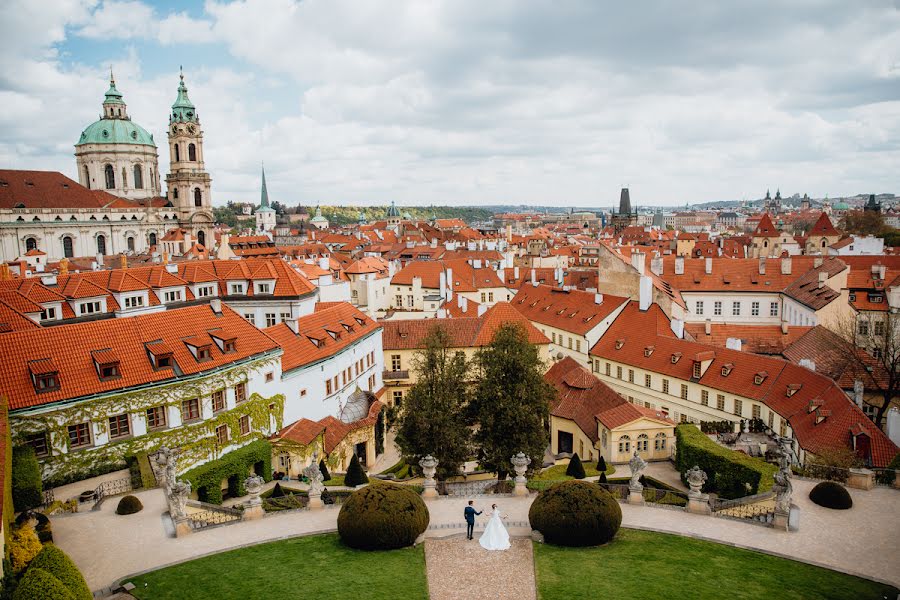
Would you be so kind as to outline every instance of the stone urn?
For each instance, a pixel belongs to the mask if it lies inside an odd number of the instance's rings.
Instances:
[[[439,463],[434,457],[429,454],[422,458],[419,462],[419,466],[422,468],[425,479],[423,485],[424,489],[422,494],[423,498],[436,498],[437,496],[435,476],[437,467]]]
[[[510,459],[516,474],[515,481],[514,495],[519,496],[527,495],[527,489],[526,485],[527,481],[525,474],[528,468],[531,463],[531,459],[523,453],[519,452]]]

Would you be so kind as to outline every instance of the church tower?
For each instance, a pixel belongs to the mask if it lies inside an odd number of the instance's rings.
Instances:
[[[263,233],[272,231],[276,225],[276,211],[270,207],[269,202],[265,177],[264,166],[262,172],[261,199],[260,207],[256,211],[256,219],[257,231]]]
[[[206,236],[210,234],[213,222],[211,195],[211,178],[205,169],[203,143],[203,136],[195,107],[188,97],[188,92],[182,71],[175,103],[169,116],[168,140],[170,151],[170,171],[166,177],[169,201],[177,210],[181,227],[188,229],[202,245],[206,246]]]

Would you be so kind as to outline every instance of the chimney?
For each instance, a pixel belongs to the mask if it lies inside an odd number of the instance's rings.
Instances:
[[[162,260],[163,264],[168,264],[169,260],[169,256],[168,252],[164,251],[162,254]]]
[[[781,273],[784,275],[790,275],[792,268],[792,260],[790,256],[785,257],[781,258]]]
[[[705,323],[704,331],[707,336],[711,335],[711,330],[712,326],[711,319],[707,319],[706,318]]]
[[[705,273],[707,274],[711,274],[712,272],[712,258],[708,257],[706,258],[705,259]]]
[[[457,306],[461,308],[462,306],[462,298],[464,298],[460,295],[458,295],[457,298]]]
[[[482,261],[479,259],[474,259],[473,262],[473,268],[477,269],[481,269],[482,267]]]
[[[509,243],[513,242],[512,241],[512,228],[511,224],[507,224],[506,229],[506,241]]]
[[[531,276],[530,274],[532,284],[536,286],[537,284],[536,270],[533,267],[531,270]]]
[[[59,263],[59,275],[64,276],[68,275],[68,270],[69,262],[68,258],[62,258]]]
[[[818,268],[822,266],[823,262],[823,258],[820,256],[816,256],[813,262],[813,266],[814,268]]]
[[[214,313],[218,315],[222,315],[222,306],[220,298],[212,298],[210,301],[210,306]]]
[[[12,279],[9,266],[7,263],[3,263],[0,266],[0,280],[4,281]]]
[[[861,410],[863,407],[864,385],[863,380],[856,379],[854,382],[854,401]]]
[[[675,275],[683,275],[684,273],[685,261],[684,256],[677,256],[675,259]]]
[[[883,280],[885,279],[886,269],[886,265],[880,264],[878,264],[879,277],[878,278],[879,280]]]
[[[783,335],[787,335],[789,330],[789,326],[787,321],[782,321],[781,324],[781,331]]]
[[[461,305],[460,306],[461,310],[464,314],[467,313],[468,305],[468,299],[465,297],[460,296]]]
[[[645,266],[645,261],[644,263],[645,255],[643,252],[633,252],[631,255],[631,264],[634,269],[637,270],[640,275],[644,276]]]
[[[650,277],[643,274],[640,279],[639,288],[639,307],[641,311],[647,311],[652,303],[652,281]]]
[[[603,303],[603,294],[601,293],[595,293],[594,298],[594,300],[595,304],[600,305]]]
[[[759,264],[758,271],[760,275],[765,275],[766,273],[766,257],[764,256],[760,256],[759,259]]]
[[[439,272],[439,294],[442,299],[446,299],[446,292],[447,288],[446,283],[446,274],[443,270]]]
[[[96,257],[95,261],[99,267],[105,266],[104,265],[104,255],[99,253],[96,256]]]
[[[825,285],[825,282],[828,276],[826,272],[819,272],[818,275],[818,288],[822,289]]]
[[[520,276],[520,269],[518,266],[514,266],[516,267],[513,267],[513,274],[514,278],[516,281],[517,284]]]
[[[741,351],[742,345],[742,340],[739,338],[726,338],[726,348],[732,350]]]
[[[479,317],[483,315],[487,312],[488,308],[486,305],[482,304],[478,305],[478,310],[477,314]]]
[[[664,265],[663,261],[662,256],[658,255],[653,256],[651,260],[651,264],[650,268],[651,272],[660,277],[663,273]]]
[[[298,320],[293,318],[288,319],[284,319],[284,323],[295,335],[299,335],[299,331]]]
[[[446,268],[446,280],[447,290],[446,299],[450,302],[453,298],[453,289],[454,285],[453,274],[452,268]]]
[[[672,319],[670,323],[670,328],[677,338],[682,339],[684,338],[684,321],[680,319]]]

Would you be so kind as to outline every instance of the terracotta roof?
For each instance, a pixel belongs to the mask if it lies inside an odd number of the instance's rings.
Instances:
[[[435,289],[440,289],[440,272],[446,273],[448,269],[452,270],[454,292],[473,292],[483,288],[495,288],[504,286],[493,269],[488,268],[474,269],[466,260],[456,259],[457,260],[419,261],[409,262],[405,267],[395,274],[391,280],[391,284],[400,285],[411,285],[414,277],[422,278],[422,288]]]
[[[14,332],[0,336],[0,394],[9,397],[11,410],[76,399],[146,384],[162,382],[217,369],[265,353],[279,350],[276,343],[226,306],[222,306],[222,313],[218,315],[208,306],[204,305],[121,319],[111,319]],[[214,343],[211,360],[199,363],[180,340],[190,336],[209,337],[210,333],[224,327],[239,335],[235,353],[223,354]],[[28,364],[36,358],[47,358],[58,364],[60,385],[59,390],[37,393],[28,371]],[[119,356],[121,377],[113,380],[99,381],[92,353],[99,350],[109,350]],[[148,356],[151,341],[158,350],[165,346],[172,351],[177,368],[154,370]]]
[[[768,213],[764,213],[760,219],[759,223],[753,234],[754,237],[778,237],[782,234],[773,223]]]
[[[627,298],[604,294],[600,305],[595,302],[596,294],[578,290],[569,290],[541,285],[535,286],[523,286],[511,301],[513,307],[532,321],[582,335],[586,334],[600,324],[602,320],[611,314],[626,302]]]
[[[826,213],[822,212],[809,232],[808,231],[807,237],[816,236],[832,236],[839,237],[840,233],[834,226]]]
[[[866,389],[872,390],[887,387],[887,375],[879,362],[862,349],[856,349],[858,360],[848,354],[848,344],[835,333],[820,325],[811,328],[803,335],[787,346],[783,352],[784,357],[797,364],[805,358],[815,362],[816,371],[831,378],[843,389],[851,390],[856,379],[862,380]],[[861,363],[870,367],[871,371],[862,367]]]
[[[841,260],[834,258],[827,258],[820,267],[808,271],[790,285],[783,291],[786,295],[812,309],[819,310],[827,305],[840,296],[840,292],[824,284],[819,287],[819,274],[824,273],[829,279],[848,268]]]
[[[759,354],[780,355],[786,347],[798,339],[810,330],[812,326],[789,326],[787,334],[782,333],[780,325],[757,325],[718,323],[711,323],[710,334],[706,336],[704,323],[691,323],[685,325],[685,330],[696,341],[718,347],[725,347],[728,338],[740,339],[742,343],[741,350]]]
[[[317,421],[302,418],[285,427],[270,438],[274,440],[282,439],[309,446],[321,433],[323,436],[323,442],[325,453],[331,453],[349,433],[358,429],[374,425],[378,414],[384,406],[380,400],[374,400],[370,406],[367,416],[351,423],[345,423],[331,415]]]
[[[0,208],[13,209],[22,206],[29,209],[46,208],[89,208],[94,209],[108,207],[120,203],[120,199],[113,195],[99,190],[90,190],[58,172],[38,171],[0,170]]]

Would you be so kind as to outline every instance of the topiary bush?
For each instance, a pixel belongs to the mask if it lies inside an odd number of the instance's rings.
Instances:
[[[584,479],[585,475],[585,471],[578,454],[576,452],[571,458],[566,471],[566,475],[578,479]]]
[[[328,469],[324,459],[321,459],[318,466],[321,473],[323,477],[323,481],[327,481],[331,479],[331,475]]]
[[[276,484],[273,488],[271,494],[270,492],[269,498],[277,498],[284,497],[285,494],[279,482],[276,482]]]
[[[852,498],[845,488],[839,483],[831,481],[822,481],[815,486],[809,493],[810,500],[816,504],[831,509],[846,510],[852,507]]]
[[[599,476],[598,483],[608,483],[605,471],[601,471],[600,478]]]
[[[136,513],[142,510],[143,506],[140,500],[136,497],[132,495],[125,495],[119,502],[116,511],[117,514],[122,515],[128,515]]]
[[[604,457],[601,455],[598,461],[597,467],[597,471],[603,473],[607,470],[607,466]]]
[[[12,473],[11,482],[14,507],[16,511],[25,511],[42,505],[42,488],[41,469],[33,448],[29,446],[18,446],[13,448],[12,461]]]
[[[347,472],[344,478],[344,484],[349,487],[353,487],[370,482],[359,462],[358,457],[354,454],[351,459]]]
[[[68,555],[52,543],[44,546],[40,553],[33,559],[28,568],[28,572],[37,569],[46,571],[61,582],[76,600],[92,600],[93,596],[82,574]]]
[[[12,596],[12,600],[75,600],[75,596],[71,593],[61,581],[43,569],[35,568],[28,570],[19,582]]]
[[[613,539],[621,524],[622,512],[615,498],[598,485],[575,480],[571,480],[556,484],[541,492],[532,504],[528,514],[531,528],[541,532],[548,543],[564,546],[594,546],[606,543]]]
[[[41,550],[42,546],[34,529],[30,522],[26,522],[12,532],[9,545],[10,561],[14,572],[17,573],[25,569],[28,565]]]
[[[380,481],[375,481],[369,485],[350,494],[341,507],[337,522],[339,535],[344,543],[353,548],[365,550],[379,550],[400,548],[412,545],[418,536],[425,532],[429,522],[429,512],[420,496],[408,487]]]

